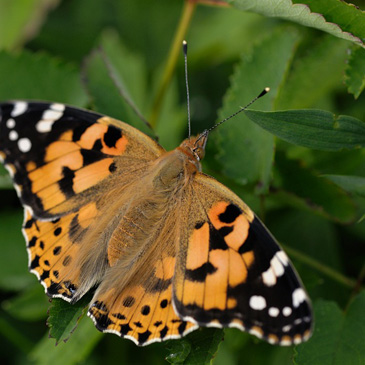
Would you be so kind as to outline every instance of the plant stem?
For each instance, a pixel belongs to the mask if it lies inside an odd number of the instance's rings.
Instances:
[[[163,77],[154,102],[153,105],[151,115],[149,119],[152,127],[155,128],[157,123],[158,117],[159,116],[165,94],[170,82],[175,69],[178,57],[182,49],[182,42],[192,18],[194,11],[196,7],[196,0],[186,0],[184,6],[181,18],[172,43],[169,54]]]
[[[307,255],[287,246],[283,245],[282,246],[289,255],[296,259],[313,268],[335,281],[349,288],[353,289],[357,286],[357,281],[349,278],[336,271],[329,267],[314,259]]]

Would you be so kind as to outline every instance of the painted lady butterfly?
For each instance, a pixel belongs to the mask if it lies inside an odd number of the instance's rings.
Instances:
[[[288,258],[261,222],[239,197],[213,178],[202,173],[200,161],[203,157],[208,133],[189,138],[173,151],[167,152],[154,140],[127,124],[99,114],[59,104],[18,101],[0,104],[0,156],[13,179],[15,188],[25,209],[23,232],[27,242],[30,271],[36,275],[50,297],[76,302],[90,289],[97,286],[88,313],[99,330],[128,338],[139,345],[181,337],[201,326],[218,327],[237,327],[275,344],[285,345],[298,344],[310,337],[312,320],[310,302]]]

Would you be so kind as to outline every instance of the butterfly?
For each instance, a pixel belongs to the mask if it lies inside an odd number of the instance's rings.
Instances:
[[[100,114],[56,103],[16,101],[0,104],[0,157],[11,176],[25,212],[23,227],[29,259],[29,270],[35,274],[49,296],[74,303],[90,290],[95,290],[88,312],[97,329],[127,338],[140,345],[182,337],[200,326],[215,327],[236,327],[274,344],[286,345],[299,344],[311,336],[312,318],[310,301],[289,259],[263,224],[240,198],[219,182],[201,171],[201,164],[208,136],[207,132],[185,140],[175,150],[167,152],[157,142],[128,124]]]

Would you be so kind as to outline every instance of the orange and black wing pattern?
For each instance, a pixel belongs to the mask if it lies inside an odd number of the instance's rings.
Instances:
[[[179,252],[173,286],[173,300],[177,313],[184,319],[203,326],[224,327],[235,327],[249,332],[274,344],[288,345],[300,343],[310,337],[312,322],[310,302],[294,269],[288,258],[262,223],[242,201],[225,187],[210,177],[201,174],[195,179],[189,211],[186,215],[195,218],[189,222],[187,232],[182,232],[181,252]]]

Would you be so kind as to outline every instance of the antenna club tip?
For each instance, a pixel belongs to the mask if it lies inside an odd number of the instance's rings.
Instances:
[[[187,53],[187,44],[186,40],[183,40],[182,44],[183,46],[183,51],[186,56]]]
[[[270,90],[270,87],[265,87],[265,89],[264,89],[267,94]]]

